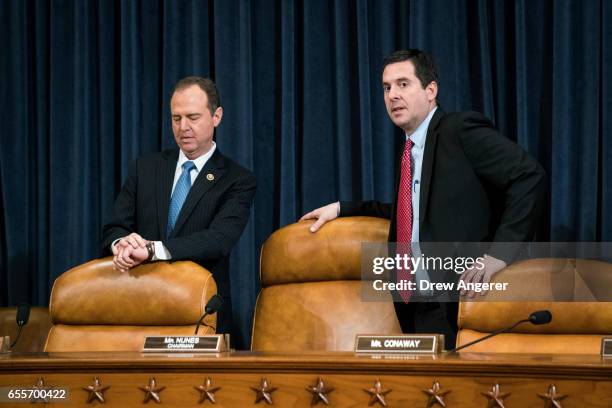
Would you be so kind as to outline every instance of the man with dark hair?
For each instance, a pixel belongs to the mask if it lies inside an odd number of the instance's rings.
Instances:
[[[197,76],[190,76],[183,78],[176,83],[173,89],[173,96],[178,91],[180,91],[195,85],[199,86],[202,91],[206,94],[208,102],[207,107],[211,113],[216,111],[221,106],[220,99],[216,85],[211,79]]]
[[[429,54],[416,49],[409,49],[407,50],[399,50],[388,56],[384,59],[382,69],[384,70],[388,65],[400,62],[411,61],[414,67],[414,71],[415,75],[419,80],[423,88],[432,82],[438,83],[438,77],[437,68],[432,56]]]
[[[231,308],[229,266],[229,253],[238,240],[248,220],[251,206],[256,189],[256,180],[253,174],[228,158],[222,155],[213,139],[215,129],[219,124],[223,114],[217,89],[212,79],[198,77],[188,77],[179,81],[174,88],[170,103],[173,134],[179,149],[172,149],[138,158],[116,200],[111,220],[103,229],[103,254],[112,254],[116,270],[126,271],[144,262],[160,260],[192,260],[206,268],[213,274],[224,303],[218,315],[217,331],[222,333],[231,331]]]
[[[314,233],[325,223],[339,216],[368,215],[391,219],[389,241],[418,248],[424,243],[441,242],[518,242],[532,240],[542,208],[545,189],[545,173],[539,164],[517,145],[499,134],[488,119],[476,112],[445,113],[437,104],[438,76],[433,57],[419,50],[412,49],[396,52],[385,59],[383,65],[382,83],[386,108],[393,123],[405,132],[405,144],[397,159],[399,171],[396,178],[396,194],[392,205],[375,201],[359,202],[336,202],[307,213],[301,219],[318,219],[310,228]],[[446,348],[454,347],[457,329],[457,302],[411,302],[409,295],[395,293],[395,307],[403,332],[444,333]],[[484,258],[484,268],[472,268],[463,273],[460,279],[467,283],[488,283],[493,275],[505,267],[507,260],[493,246]],[[501,196],[504,208],[493,208]]]

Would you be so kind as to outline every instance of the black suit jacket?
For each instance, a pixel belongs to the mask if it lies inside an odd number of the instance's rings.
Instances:
[[[476,112],[446,113],[438,108],[431,120],[428,128],[422,165],[420,186],[419,219],[420,242],[513,242],[528,241],[532,239],[542,210],[545,193],[545,173],[541,166],[520,147],[498,133],[488,119]],[[391,219],[389,241],[396,242],[396,204],[399,181],[399,172],[396,177],[395,200],[391,205],[374,201],[341,203],[341,216],[356,215],[369,215]],[[498,254],[494,246],[490,251],[491,255],[506,259],[505,254]],[[401,151],[398,157],[398,164],[401,157]]]
[[[447,114],[438,108],[428,126],[421,172],[419,209],[420,245],[422,253],[432,257],[459,256],[447,252],[448,248],[427,242],[492,242],[486,253],[509,262],[519,248],[495,243],[528,241],[532,239],[542,210],[545,193],[545,174],[541,166],[516,144],[499,134],[488,119],[476,112],[467,112]],[[436,332],[444,334],[447,349],[455,346],[457,303],[429,304],[412,302],[406,305],[398,299],[396,294],[395,307],[403,332]],[[357,202],[341,202],[341,216],[358,215],[369,215],[391,219],[389,235],[389,242],[396,242],[396,206],[399,178],[399,172],[396,177],[395,199],[391,205],[375,201]],[[428,271],[433,281],[456,281],[459,276],[452,271]],[[463,252],[461,256],[482,256],[482,252],[474,251],[468,244],[468,253]],[[401,149],[398,155],[396,168],[400,169]]]
[[[104,255],[110,255],[110,244],[116,239],[135,232],[147,240],[161,241],[169,251],[173,260],[192,260],[207,268],[213,275],[218,286],[218,291],[226,300],[223,309],[228,319],[231,312],[229,268],[229,253],[238,240],[248,220],[251,206],[256,190],[256,178],[252,173],[221,154],[218,147],[197,176],[184,203],[171,235],[166,239],[167,217],[179,150],[173,149],[145,156],[136,161],[116,200],[110,222],[104,226],[102,245]],[[223,322],[218,325],[225,329]]]

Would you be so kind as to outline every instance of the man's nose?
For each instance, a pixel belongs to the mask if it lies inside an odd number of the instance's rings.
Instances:
[[[188,119],[186,118],[181,118],[180,125],[180,129],[183,130],[187,130],[189,128]]]
[[[388,94],[389,98],[393,100],[398,99],[399,95],[399,94],[397,91],[397,87],[396,87],[392,85],[389,89]]]

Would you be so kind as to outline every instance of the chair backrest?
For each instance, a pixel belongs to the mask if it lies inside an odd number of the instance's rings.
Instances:
[[[312,221],[301,222],[289,225],[274,232],[263,245],[260,260],[260,274],[262,289],[257,300],[252,336],[252,349],[261,351],[352,350],[355,335],[373,333],[401,333],[391,298],[386,302],[363,302],[361,296],[361,242],[383,242],[387,240],[389,224],[387,220],[370,217],[347,217],[337,219],[324,225],[316,234],[309,231]]]
[[[49,309],[52,325],[45,347],[46,352],[71,351],[138,351],[142,349],[145,337],[152,335],[188,335],[194,333],[196,322],[203,313],[206,303],[217,292],[216,284],[210,272],[195,263],[187,261],[173,262],[157,262],[141,265],[127,272],[113,271],[111,257],[89,262],[69,270],[56,279],[52,290]],[[205,327],[200,329],[199,334],[212,334],[216,325],[216,315],[205,318]]]
[[[478,301],[462,301],[459,306],[457,346],[462,345],[497,330],[510,326],[517,321],[527,318],[532,312],[539,310],[549,310],[553,316],[551,323],[544,325],[521,324],[510,333],[500,335],[464,349],[465,352],[544,353],[599,354],[602,337],[612,335],[612,265],[601,261],[574,259],[533,259],[513,264],[496,275],[492,282],[509,282],[508,288],[514,288],[511,302],[506,295],[504,302],[501,294],[492,292]]]

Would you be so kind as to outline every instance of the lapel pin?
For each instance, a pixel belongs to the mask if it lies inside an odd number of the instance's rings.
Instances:
[[[208,173],[206,177],[208,181],[213,181],[214,179],[214,175],[212,173]]]

